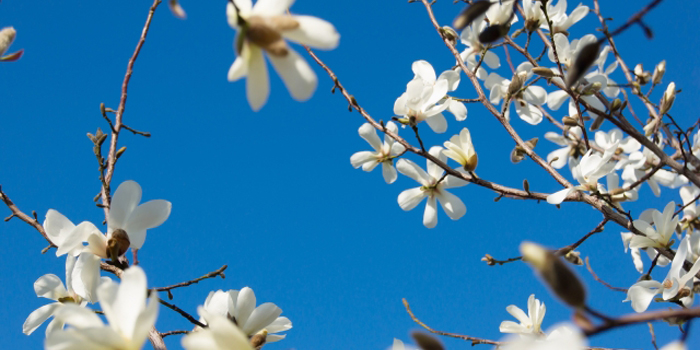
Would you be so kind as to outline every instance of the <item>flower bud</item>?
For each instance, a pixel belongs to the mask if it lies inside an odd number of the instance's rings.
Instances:
[[[581,49],[572,66],[568,74],[566,82],[567,87],[570,87],[576,83],[586,72],[591,66],[598,56],[600,45],[599,41],[595,41],[595,42],[588,44]]]
[[[614,112],[619,110],[620,109],[622,105],[622,101],[618,98],[616,98],[616,100],[615,98],[611,104],[610,109],[610,110]]]
[[[440,28],[440,31],[444,38],[450,42],[453,46],[455,46],[459,37],[455,30],[448,26],[444,26]]]
[[[486,44],[494,42],[506,35],[510,29],[510,25],[495,24],[497,25],[492,25],[485,29],[480,33],[478,38],[480,42]]]
[[[663,60],[656,66],[652,77],[652,81],[653,85],[655,85],[660,84],[663,77],[665,73],[666,68],[666,64],[665,60]]]
[[[635,74],[640,85],[644,85],[648,83],[651,78],[651,74],[648,72],[643,70],[643,67],[641,63],[636,66],[635,65],[634,74]]]
[[[579,126],[578,120],[568,116],[566,116],[562,118],[562,120],[563,124],[569,126]]]
[[[428,334],[421,332],[413,332],[411,335],[420,349],[425,350],[444,350],[444,346],[440,342],[438,339]]]
[[[660,116],[662,116],[669,111],[673,104],[676,96],[675,83],[671,82],[668,86],[665,92],[659,105],[659,112]]]
[[[251,338],[250,343],[252,348],[256,349],[262,347],[266,342],[266,338],[268,334],[267,330],[263,329],[262,331],[256,334]]]
[[[531,69],[533,73],[546,78],[551,78],[555,76],[555,74],[552,70],[552,69],[544,67],[535,67]]]
[[[180,5],[178,0],[169,0],[169,4],[168,4],[171,11],[174,16],[179,19],[186,19],[186,14],[184,10]]]
[[[605,120],[605,117],[601,115],[597,115],[593,122],[590,126],[590,131],[595,131],[599,129],[602,124]]]
[[[564,257],[567,261],[575,265],[583,265],[583,261],[580,256],[580,252],[574,251],[572,250],[567,253]]]
[[[524,83],[527,76],[527,72],[519,72],[514,75],[510,84],[509,85],[507,94],[510,96],[513,96],[517,94],[523,86]]]
[[[16,30],[12,27],[4,27],[0,32],[0,56],[4,55],[4,54],[13,42],[16,36]]]
[[[475,20],[482,15],[490,8],[493,3],[487,0],[480,0],[473,3],[466,8],[457,16],[453,22],[453,26],[456,30],[460,31],[469,25]]]
[[[529,242],[523,242],[520,246],[520,250],[524,261],[528,262],[538,273],[550,288],[552,292],[570,306],[578,308],[585,305],[586,294],[583,285],[579,279],[569,267],[550,251],[537,244]]]

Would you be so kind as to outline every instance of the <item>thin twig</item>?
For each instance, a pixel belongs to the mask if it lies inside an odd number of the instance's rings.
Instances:
[[[198,278],[166,287],[154,288],[159,292],[166,291],[170,291],[170,290],[195,284],[205,279],[212,278],[219,276],[225,278],[224,272],[228,265],[223,265],[222,267],[214,271],[208,273]]]
[[[160,303],[178,313],[192,323],[197,326],[204,328],[206,327],[206,325],[200,322],[191,315],[173,304],[171,304],[161,299],[158,299]]]
[[[615,287],[611,285],[599,278],[595,272],[593,271],[589,261],[589,257],[586,257],[585,262],[588,270],[596,281],[602,284],[608,288],[615,291],[624,292],[626,293],[628,290],[624,288],[621,288]]]
[[[48,248],[49,249],[56,246],[49,238],[42,225],[38,221],[35,217],[31,217],[20,210],[12,201],[2,190],[2,188],[0,185],[0,200],[2,200],[7,207],[11,210],[12,214],[5,219],[5,221],[9,221],[11,218],[16,217],[33,227],[43,236],[50,245]]]
[[[160,333],[160,335],[163,339],[164,338],[171,335],[175,335],[186,334],[190,333],[190,331],[184,330],[173,330],[175,331],[170,331],[162,333]]]

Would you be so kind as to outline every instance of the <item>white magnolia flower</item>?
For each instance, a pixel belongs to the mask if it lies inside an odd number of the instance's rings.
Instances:
[[[686,344],[682,341],[675,341],[666,345],[659,350],[686,350],[688,349]]]
[[[157,318],[159,303],[157,293],[152,292],[147,306],[147,286],[146,275],[139,266],[132,266],[124,271],[121,277],[121,284],[111,281],[102,284],[96,289],[101,308],[109,324],[105,325],[99,316],[91,310],[74,305],[65,305],[56,311],[55,318],[72,327],[66,330],[53,332],[46,340],[44,348],[48,350],[71,349],[109,349],[132,350],[141,349],[147,337]]]
[[[116,230],[120,229],[125,231],[129,238],[130,246],[135,249],[141,249],[146,237],[146,230],[160,226],[169,217],[172,207],[171,203],[165,200],[152,200],[139,205],[142,195],[142,190],[139,184],[134,181],[124,181],[117,189],[112,198],[109,216],[107,220],[108,227],[107,238]]]
[[[264,52],[283,81],[293,98],[299,101],[309,100],[317,85],[317,77],[306,61],[294,50],[289,47],[284,39],[321,49],[334,49],[338,45],[339,35],[333,25],[316,17],[293,15],[285,13],[295,0],[260,0],[253,6],[251,0],[235,0],[235,6],[230,1],[227,5],[227,16],[230,26],[238,31],[235,43],[237,56],[228,73],[228,80],[232,82],[247,76],[246,88],[248,101],[252,109],[257,111],[266,103],[269,93],[269,82],[267,69],[263,53]]]
[[[469,183],[453,176],[447,176],[441,181],[444,172],[441,168],[431,161],[427,160],[427,172],[411,161],[406,159],[400,159],[397,163],[397,168],[399,172],[419,182],[421,186],[403,191],[398,198],[399,205],[403,210],[408,211],[413,209],[427,197],[428,201],[424,212],[423,223],[427,228],[434,228],[437,223],[437,202],[439,202],[447,215],[453,220],[457,220],[463,216],[466,212],[466,207],[460,198],[446,191],[446,189],[465,186]],[[431,155],[444,162],[446,161],[446,156],[442,153],[443,149],[437,145],[428,150]]]
[[[240,291],[236,290],[210,292],[204,304],[203,309],[207,314],[222,316],[226,317],[242,331],[247,337],[252,337],[258,334],[265,334],[265,343],[275,342],[283,339],[287,336],[283,334],[275,334],[288,330],[292,328],[292,322],[286,317],[280,317],[282,310],[273,303],[264,303],[256,308],[256,298],[252,289],[248,287],[244,287]],[[201,313],[202,318],[201,323],[209,324],[209,320]]]
[[[76,257],[82,251],[82,243],[86,241],[91,234],[101,232],[91,222],[83,221],[76,227],[72,222],[59,212],[53,209],[49,209],[46,215],[46,218],[43,224],[44,229],[47,235],[53,244],[57,246],[56,257],[68,253]]]
[[[227,317],[214,313],[210,313],[200,306],[198,312],[202,318],[209,321],[207,328],[201,328],[186,335],[182,340],[182,346],[188,350],[253,350],[248,337],[233,323]]]
[[[378,164],[382,164],[382,170],[385,181],[389,184],[393,183],[397,177],[396,169],[394,167],[394,159],[405,150],[404,146],[397,142],[386,133],[384,137],[384,143],[382,144],[378,136],[374,127],[370,123],[365,123],[359,129],[359,133],[362,138],[366,140],[375,151],[363,151],[353,154],[350,159],[352,166],[357,169],[361,166],[363,170],[368,172],[373,170]],[[387,122],[386,129],[394,133],[398,133],[398,127],[392,122]]]
[[[689,252],[689,245],[688,236],[681,241],[666,278],[662,283],[652,280],[646,280],[638,282],[629,288],[626,301],[631,301],[632,307],[636,312],[644,312],[648,307],[655,295],[662,294],[663,300],[671,300],[678,298],[685,307],[689,307],[694,302],[693,283],[694,276],[700,271],[700,259],[696,260],[691,268],[687,273],[683,273],[684,270],[683,265]]]
[[[625,137],[620,129],[614,128],[607,132],[600,130],[595,133],[595,143],[600,147],[604,149],[610,148],[614,144],[618,144],[618,151],[628,155],[639,150],[641,148],[641,144],[637,140],[630,136]],[[621,158],[616,164],[615,169],[621,169],[631,161],[620,154]]]
[[[640,179],[653,169],[654,165],[660,161],[658,157],[652,152],[648,148],[644,147],[642,151],[636,151],[631,153],[628,158],[628,162],[624,165],[624,169],[622,175],[623,180],[633,183]],[[689,182],[686,177],[664,169],[658,169],[646,182],[650,187],[655,196],[659,197],[660,193],[659,184],[672,188],[676,188]],[[660,138],[659,145],[663,142]]]
[[[547,3],[547,12],[552,22],[552,28],[555,33],[567,32],[569,28],[587,15],[589,11],[589,7],[580,4],[572,11],[570,15],[566,15],[567,4],[567,0],[559,0],[556,5],[552,5],[551,1]],[[549,26],[545,20],[541,25],[541,29],[549,30]]]
[[[407,84],[406,92],[401,95],[395,102],[394,107],[394,114],[404,117],[403,124],[426,122],[435,133],[444,133],[447,128],[447,122],[442,112],[450,105],[444,101],[450,86],[448,79],[441,79],[437,80],[433,83],[429,81],[423,81],[422,75],[416,74],[414,78]],[[413,67],[414,72],[420,69],[422,65],[418,62],[414,62]]]
[[[449,141],[443,142],[446,150],[442,151],[444,155],[456,161],[467,171],[474,171],[478,162],[478,157],[473,145],[469,130],[467,128],[463,128],[459,135],[452,136]]]
[[[613,171],[615,165],[610,160],[618,146],[614,144],[614,147],[606,150],[602,156],[598,154],[594,153],[592,149],[586,152],[580,161],[572,159],[570,163],[573,176],[581,185],[566,188],[558,192],[552,194],[547,197],[547,202],[551,204],[561,204],[566,197],[573,191],[595,191],[599,190],[598,180]]]
[[[628,190],[624,191],[624,189],[629,187],[632,184],[625,182],[621,187],[619,184],[619,177],[617,173],[613,172],[607,175],[606,174],[607,187],[604,193],[610,194],[610,200],[621,208],[619,205],[620,202],[631,201],[636,201],[638,198],[638,187]]]
[[[668,248],[672,242],[670,241],[679,221],[679,216],[674,216],[675,202],[671,201],[665,207],[663,213],[659,212],[658,210],[652,209],[651,214],[654,225],[654,227],[651,226],[648,220],[640,219],[633,221],[634,227],[646,235],[644,236],[636,235],[630,240],[630,248]]]
[[[506,350],[583,350],[587,348],[586,338],[578,328],[569,324],[561,324],[553,327],[546,333],[546,337],[522,337],[518,338],[510,337],[504,340],[505,344],[499,346],[499,349]]]
[[[523,13],[525,18],[525,27],[530,31],[535,31],[538,27],[544,23],[546,26],[546,18],[541,8],[541,2],[538,0],[522,0]]]
[[[483,63],[475,73],[479,79],[483,80],[487,78],[488,74],[483,67],[483,64],[487,65],[490,69],[496,69],[500,67],[500,61],[499,56],[490,50],[489,50],[484,53],[485,48],[479,40],[478,37],[481,32],[487,27],[487,24],[483,17],[474,21],[473,21],[471,25],[466,27],[462,32],[460,36],[461,42],[468,47],[460,55],[461,59],[466,63],[468,68],[473,72],[478,63],[477,56],[480,57],[483,55]]]
[[[523,310],[514,305],[510,305],[505,309],[520,322],[519,324],[512,321],[503,321],[499,328],[500,332],[505,333],[511,333],[531,335],[544,335],[541,329],[541,325],[546,312],[546,308],[545,305],[535,298],[533,293],[528,299],[528,314],[525,314]]]
[[[458,87],[460,80],[460,74],[461,70],[458,68],[454,70],[446,70],[438,77],[437,77],[434,69],[430,63],[424,60],[420,60],[413,63],[412,69],[416,77],[419,77],[426,87],[434,87],[439,81],[443,80],[447,81],[448,87],[448,92],[455,91]],[[461,121],[465,120],[467,116],[467,109],[464,103],[456,100],[448,95],[439,101],[438,104],[447,104],[447,110],[455,116],[456,120]]]
[[[582,155],[583,151],[580,151],[582,138],[582,131],[580,127],[577,126],[569,128],[562,136],[554,132],[549,132],[545,133],[545,138],[550,141],[558,145],[563,147],[548,154],[547,158],[547,162],[551,164],[556,169],[562,169],[569,161],[569,159],[575,159]]]
[[[699,195],[700,197],[700,188],[692,184],[688,186],[684,186],[680,188],[680,196],[682,200],[684,208],[683,211],[684,214],[683,221],[687,222],[691,222],[697,219],[700,214],[699,208],[697,207],[696,202]]]
[[[486,18],[489,20],[490,25],[496,25],[500,24],[505,25],[511,25],[517,22],[518,18],[516,17],[518,16],[513,14],[514,7],[512,1],[505,1],[501,2],[494,2],[485,13]]]
[[[640,250],[639,248],[629,248],[629,244],[631,240],[635,235],[634,233],[630,232],[621,232],[621,236],[626,254],[629,250],[632,257],[635,268],[639,273],[643,273],[644,269],[643,260],[642,262]]]
[[[545,89],[539,86],[531,85],[523,89],[519,89],[511,95],[509,95],[509,89],[511,84],[511,80],[506,79],[494,72],[489,75],[484,84],[485,88],[490,90],[490,101],[494,104],[499,104],[502,99],[508,100],[508,103],[513,102],[517,113],[521,119],[532,125],[538,125],[542,120],[542,112],[536,107],[544,105],[547,101],[547,94]],[[519,76],[513,79],[521,79],[522,87],[532,75],[532,64],[528,62],[524,62],[517,67],[515,75]],[[509,121],[510,107],[505,112],[504,117]]]
[[[41,297],[56,301],[55,303],[48,304],[41,307],[32,312],[27,318],[23,326],[23,332],[28,335],[32,333],[58,310],[62,306],[66,304],[72,304],[84,306],[89,302],[94,302],[95,291],[99,282],[99,271],[91,271],[94,273],[93,278],[85,279],[81,278],[82,270],[82,266],[76,263],[77,258],[69,254],[66,258],[66,286],[57,275],[47,274],[39,278],[34,284],[34,289],[38,297]],[[53,319],[46,328],[46,335],[63,328],[63,322],[57,319]]]

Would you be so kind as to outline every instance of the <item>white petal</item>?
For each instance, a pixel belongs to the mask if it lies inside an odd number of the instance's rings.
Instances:
[[[430,180],[428,174],[420,167],[410,160],[401,158],[396,165],[398,171],[403,174],[413,179],[418,182],[422,185],[428,185]]]
[[[525,102],[524,106],[519,102],[515,102],[516,111],[520,118],[528,123],[528,124],[535,125],[539,124],[542,120],[542,112],[535,106]]]
[[[55,332],[60,331],[63,329],[65,324],[61,321],[54,318],[47,326],[46,328],[45,335],[47,337],[51,335],[51,334]]]
[[[299,23],[299,27],[293,30],[283,31],[282,36],[292,41],[315,48],[328,50],[336,48],[338,45],[340,36],[332,24],[324,20],[310,16],[300,16],[296,15],[292,17]]]
[[[74,304],[65,304],[61,307],[56,309],[54,317],[61,320],[65,323],[77,328],[91,328],[100,327],[104,325],[100,318],[93,311]]]
[[[454,115],[457,121],[462,121],[466,119],[467,117],[467,109],[464,103],[454,100],[450,100],[449,99],[448,104],[447,110]]]
[[[382,151],[383,147],[382,143],[380,139],[377,135],[375,128],[369,123],[364,123],[358,130],[359,134],[363,139],[367,141],[374,150],[378,152]]]
[[[160,226],[169,217],[172,206],[170,202],[163,200],[152,200],[142,204],[135,209],[129,217],[124,229],[127,233],[129,237],[131,247],[137,249],[141,249],[146,237],[146,230]]]
[[[227,2],[227,7],[226,12],[227,16],[227,20],[230,26],[235,29],[238,29],[237,17],[236,8],[229,2]],[[252,8],[252,0],[234,0],[238,8],[243,16],[247,16],[250,12]]]
[[[386,183],[389,184],[393,183],[397,178],[397,172],[391,162],[383,162],[382,165],[382,172]]]
[[[351,165],[356,169],[363,165],[364,163],[372,161],[376,161],[376,157],[374,152],[366,151],[362,151],[354,154],[350,157]]]
[[[280,57],[273,55],[267,55],[273,66],[282,79],[285,85],[293,98],[298,101],[307,101],[313,94],[317,85],[317,79],[316,75],[308,64],[305,59],[300,56],[297,52],[288,47],[288,54],[284,57]]]
[[[111,316],[104,307],[103,288],[104,284],[98,288],[98,295],[106,317],[108,318],[112,327],[116,327],[123,334],[129,337],[133,335],[137,320],[146,300],[147,283],[145,274],[139,266],[133,266],[125,270],[122,275],[121,282],[115,295],[109,295],[108,299],[114,298],[110,305],[112,309]]]
[[[435,197],[431,196],[428,199],[424,213],[423,222],[424,226],[428,228],[434,228],[437,224],[437,205]]]
[[[500,60],[498,55],[491,51],[487,51],[485,55],[484,56],[484,62],[488,67],[492,69],[496,69],[500,67]]]
[[[552,194],[547,197],[547,202],[554,205],[561,204],[564,200],[575,188],[573,187],[569,187],[557,192]]]
[[[430,85],[435,84],[436,80],[436,75],[435,71],[430,63],[424,60],[417,60],[412,65],[412,70],[416,76],[420,77],[424,82]]]
[[[100,282],[100,258],[89,252],[82,252],[79,257],[76,264],[76,268],[73,270],[72,287],[75,293],[93,303],[97,300],[96,290]]]
[[[425,120],[426,122],[432,130],[436,133],[444,133],[447,129],[447,122],[443,114],[439,113],[430,117]]]
[[[290,320],[286,317],[278,317],[276,320],[267,326],[266,327],[269,333],[277,333],[282,332],[288,330],[292,328],[292,324]]]
[[[466,213],[467,209],[462,200],[453,194],[446,191],[442,191],[441,193],[436,195],[443,209],[448,216],[453,220],[457,220],[461,218]]]
[[[61,280],[58,276],[52,274],[48,274],[42,276],[34,282],[34,289],[38,297],[43,297],[49,299],[56,300],[65,296],[67,296],[67,292]]]
[[[248,69],[245,58],[238,56],[234,61],[229,70],[227,77],[229,82],[233,82],[238,80],[241,78],[246,76],[248,72]]]
[[[247,45],[250,57],[248,63],[249,67],[248,76],[246,83],[246,90],[248,102],[253,110],[256,111],[260,110],[265,103],[266,103],[269,96],[269,79],[267,69],[261,48],[255,45]]]
[[[252,289],[248,287],[243,287],[240,291],[236,299],[234,316],[238,324],[242,326],[246,324],[253,311],[255,310],[256,300],[255,294]]]
[[[23,325],[23,333],[29,335],[33,332],[50,317],[55,313],[56,309],[63,305],[59,302],[51,303],[52,304],[45,305],[35,310],[28,316]]]
[[[405,211],[409,211],[415,208],[426,196],[425,192],[421,190],[420,186],[415,188],[409,189],[401,192],[398,198],[398,203],[401,208]]]
[[[281,314],[282,310],[274,304],[267,302],[269,303],[264,303],[259,306],[254,310],[245,324],[242,328],[243,332],[250,335],[255,334],[276,320]]]
[[[49,209],[43,224],[44,229],[47,235],[54,244],[60,246],[66,238],[73,230],[75,226],[72,222],[59,212],[53,209]]]
[[[154,290],[149,299],[147,307],[138,315],[131,338],[133,343],[142,346],[146,339],[151,329],[154,325],[157,319],[159,303],[158,299],[158,295]]]
[[[524,90],[523,96],[526,101],[539,106],[545,104],[547,99],[547,93],[545,89],[540,86],[531,86]]]
[[[141,199],[142,191],[140,185],[134,181],[128,180],[119,185],[112,198],[112,199],[108,221],[108,231],[110,232],[115,229],[120,228],[124,228],[127,219],[131,213],[137,206]]]
[[[550,109],[555,110],[555,111],[559,109],[564,102],[569,98],[569,96],[567,92],[562,90],[558,90],[551,93],[547,96],[547,105]]]
[[[266,17],[281,15],[283,14],[291,7],[295,0],[258,0],[253,7],[252,13],[259,16]]]
[[[656,294],[661,293],[662,284],[656,281],[641,281],[630,287],[628,293],[626,301],[631,301],[633,309],[638,313],[643,312],[646,310]]]

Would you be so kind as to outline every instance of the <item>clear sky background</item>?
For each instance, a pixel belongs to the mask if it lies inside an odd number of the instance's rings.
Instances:
[[[175,19],[164,4],[157,10],[147,42],[135,66],[124,121],[128,126],[154,134],[148,139],[123,132],[119,142],[129,148],[117,164],[113,185],[132,179],[142,184],[145,199],[168,199],[174,208],[166,224],[150,231],[139,257],[151,287],[164,286],[192,279],[227,264],[226,279],[209,280],[174,292],[173,303],[193,314],[211,290],[253,287],[259,303],[269,301],[280,306],[295,325],[284,341],[264,347],[271,349],[385,349],[394,337],[409,341],[409,332],[417,328],[405,312],[400,298],[406,298],[419,318],[434,328],[497,340],[500,321],[512,319],[504,309],[511,303],[525,309],[531,292],[547,305],[544,329],[570,318],[570,310],[550,295],[524,263],[490,267],[479,260],[487,253],[501,259],[517,256],[519,242],[530,239],[555,248],[571,244],[601,221],[601,214],[581,204],[565,203],[560,210],[546,203],[509,200],[493,201],[497,194],[473,185],[455,190],[469,208],[465,217],[453,223],[440,209],[438,227],[430,231],[421,224],[424,204],[407,213],[397,206],[398,193],[417,184],[400,174],[397,183],[386,186],[378,170],[368,174],[350,167],[349,156],[369,147],[356,133],[363,120],[357,113],[349,113],[343,96],[331,94],[332,81],[316,66],[320,86],[311,100],[302,104],[292,100],[278,76],[271,74],[271,98],[261,112],[252,113],[245,98],[245,82],[227,83],[226,74],[235,57],[232,44],[235,33],[225,21],[225,1],[182,1],[189,17],[185,22]],[[91,201],[100,189],[96,162],[86,133],[108,128],[98,111],[100,102],[116,109],[126,65],[140,34],[151,1],[36,2],[5,0],[0,5],[0,27],[13,25],[19,33],[12,50],[26,49],[20,62],[0,64],[0,185],[19,207],[28,213],[35,209],[42,221],[47,209],[55,208],[76,223],[87,219],[102,228],[103,211]],[[291,12],[312,15],[331,21],[342,35],[338,49],[318,53],[374,119],[390,120],[394,102],[412,77],[411,63],[425,58],[440,72],[454,65],[454,60],[430,24],[424,6],[403,1],[342,1],[298,0]],[[695,34],[699,2],[666,0],[645,19],[656,35],[649,41],[636,26],[616,39],[630,67],[641,61],[649,71],[664,58],[668,63],[664,83],[675,81],[680,93],[671,112],[684,127],[695,123],[700,84],[700,51]],[[28,314],[49,301],[34,296],[33,281],[50,272],[64,279],[64,258],[39,253],[47,244],[35,230],[17,219],[0,224],[0,238],[4,243],[0,258],[1,338],[5,348],[41,348],[44,326],[29,337],[20,331]],[[529,160],[513,166],[508,159],[514,144],[485,108],[470,103],[467,121],[457,122],[448,114],[449,131],[441,136],[420,125],[426,145],[439,145],[464,127],[470,128],[479,157],[478,175],[486,179],[519,188],[526,177],[533,191],[554,192],[561,187]],[[622,247],[619,225],[607,224],[605,231],[593,237],[580,248],[601,278],[618,287],[630,287],[639,276]],[[612,316],[633,312],[623,293],[611,291],[594,281],[584,267],[577,269],[587,283],[592,305]],[[592,338],[592,345],[614,348],[652,348],[646,324]],[[649,206],[662,210],[668,200],[680,201],[677,190],[664,188],[658,200],[645,185],[640,202],[626,205],[635,217]],[[647,1],[603,1],[601,7],[616,28]],[[513,116],[513,124],[524,138],[541,137],[537,151],[544,156],[557,147],[541,136],[554,128],[545,122],[535,128]],[[162,306],[156,327],[161,331],[192,328],[191,323]],[[442,0],[434,5],[439,22],[447,26],[463,6]],[[598,22],[592,14],[572,28],[572,39],[593,32]],[[655,325],[659,345],[678,337],[678,330],[659,322]],[[456,96],[473,99],[476,94],[464,78]],[[471,348],[469,343],[443,338],[450,349]],[[169,348],[180,349],[180,335],[165,338]],[[697,341],[698,324],[691,332],[690,341]],[[498,72],[507,77],[511,76],[506,64]],[[667,270],[661,269],[653,276],[662,280]],[[651,100],[658,101],[663,89],[657,89]],[[415,142],[406,128],[399,133]],[[511,50],[516,65],[523,61]],[[620,70],[613,77],[623,82]],[[3,218],[11,212],[0,208]]]

